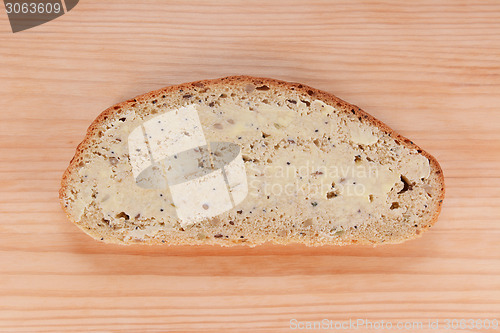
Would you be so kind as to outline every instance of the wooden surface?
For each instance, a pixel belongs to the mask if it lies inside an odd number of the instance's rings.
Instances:
[[[476,1],[375,2],[371,1],[197,1],[105,1],[83,0],[69,13],[44,25],[13,35],[4,10],[0,8],[0,331],[12,332],[105,331],[290,331],[290,319],[304,321],[362,319],[392,321],[462,318],[500,318],[500,2]],[[400,245],[379,247],[319,248],[268,246],[253,248],[111,246],[95,242],[67,221],[59,206],[57,195],[61,176],[91,121],[106,107],[152,89],[193,80],[238,74],[248,74],[301,82],[333,93],[363,108],[433,154],[442,165],[448,190],[440,220],[423,238]],[[362,327],[355,332],[381,332]],[[439,332],[425,327],[414,332]]]

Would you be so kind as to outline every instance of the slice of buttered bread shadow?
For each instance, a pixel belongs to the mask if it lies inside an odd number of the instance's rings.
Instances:
[[[267,242],[284,244],[301,243],[314,246],[319,245],[377,244],[398,243],[418,237],[437,220],[444,195],[444,180],[441,168],[435,158],[370,115],[330,94],[301,84],[246,76],[236,76],[172,86],[142,95],[107,109],[92,123],[63,177],[60,199],[69,219],[93,238],[109,243],[128,244],[217,244],[226,246],[238,244],[255,245]],[[211,194],[200,180],[203,175],[189,165],[177,168],[200,183],[194,187],[164,174],[176,165],[177,155],[171,153],[169,165],[155,159],[153,146],[168,150],[175,146],[164,143],[176,135],[175,142],[194,142],[193,133],[198,133],[200,141],[223,143],[237,148],[232,156],[217,167],[214,161],[198,159],[197,167],[219,171],[230,164],[226,171],[217,173],[227,184]],[[198,114],[200,127],[180,131],[171,120],[163,125],[159,119],[172,119],[183,112]],[[140,177],[134,168],[147,167],[148,162],[157,166],[164,178]],[[223,207],[224,199],[230,198],[231,207],[222,209],[216,214],[208,209],[214,202]],[[192,203],[175,197],[187,194],[192,196]],[[146,142],[143,156],[139,143]],[[194,148],[189,150],[198,153],[203,149]]]

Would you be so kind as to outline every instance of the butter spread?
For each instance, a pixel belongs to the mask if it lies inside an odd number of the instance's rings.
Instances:
[[[347,123],[347,128],[349,129],[350,137],[353,142],[357,144],[370,145],[374,144],[378,141],[378,137],[373,134],[373,128],[370,127],[359,122],[352,121],[348,120]]]
[[[310,108],[298,99],[295,104],[298,111],[288,107],[283,100],[282,106],[272,102],[261,102],[233,103],[228,100],[221,106],[209,106],[202,104],[194,104],[187,106],[197,111],[206,141],[229,142],[241,146],[248,186],[248,196],[229,213],[242,211],[263,217],[273,209],[283,209],[284,214],[293,212],[290,217],[298,222],[313,219],[315,224],[328,224],[335,233],[342,227],[363,223],[369,216],[376,218],[380,216],[380,204],[387,204],[388,194],[395,186],[402,186],[396,163],[377,163],[360,155],[355,146],[345,143],[346,139],[353,143],[361,145],[375,145],[379,140],[379,129],[338,115],[335,108],[318,100],[312,102]],[[137,186],[127,155],[127,135],[144,121],[139,119],[126,126],[122,124],[119,129],[113,128],[106,131],[104,140],[108,146],[103,150],[103,156],[79,169],[79,175],[89,183],[88,189],[78,194],[84,197],[94,196],[101,207],[104,219],[126,215],[143,219],[155,218],[165,224],[162,228],[172,226],[177,220],[175,208],[168,188],[144,188]],[[415,180],[429,177],[430,168],[428,159],[421,155],[411,154],[407,151],[401,159],[408,179]],[[159,226],[129,231],[129,236],[139,238],[159,232]],[[72,206],[74,216],[80,217],[86,208],[85,204],[76,204]],[[161,131],[162,127],[155,123],[148,123],[153,131]],[[315,113],[310,116],[300,117],[312,108]],[[154,149],[156,155],[162,143],[157,142]],[[122,137],[120,142],[112,141],[116,136]],[[109,163],[116,156],[118,163]]]
[[[429,160],[425,156],[421,155],[411,155],[411,159],[409,163],[408,161],[403,162],[404,166],[403,170],[405,170],[404,175],[410,180],[415,182],[421,179],[429,178],[430,173],[430,169]]]

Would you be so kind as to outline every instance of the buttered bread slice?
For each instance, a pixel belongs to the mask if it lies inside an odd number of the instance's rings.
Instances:
[[[328,93],[300,84],[262,78],[238,76],[183,84],[157,90],[116,105],[103,112],[91,125],[63,177],[60,198],[69,219],[93,238],[110,243],[255,245],[267,242],[284,244],[297,243],[312,245],[384,244],[401,242],[418,237],[437,220],[444,195],[444,178],[438,162],[428,153],[357,107],[349,104]]]

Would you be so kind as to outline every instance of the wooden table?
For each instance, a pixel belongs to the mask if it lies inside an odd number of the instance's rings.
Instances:
[[[491,1],[428,1],[407,3],[398,1],[216,1],[87,1],[81,1],[70,13],[38,27],[12,34],[4,8],[0,8],[0,330],[8,332],[109,331],[147,332],[164,330],[187,331],[289,331],[294,322],[360,319],[389,322],[424,321],[424,327],[413,332],[439,332],[428,327],[428,319],[439,319],[443,327],[446,318],[500,319],[500,2]],[[436,156],[445,172],[447,192],[441,217],[435,227],[422,238],[400,245],[377,247],[345,247],[263,246],[254,248],[110,246],[94,241],[66,220],[56,197],[62,174],[91,121],[108,106],[161,86],[237,74],[247,74],[301,82],[333,93],[371,113]],[[369,327],[361,327],[355,332],[377,332]],[[459,332],[493,331],[465,329]]]

